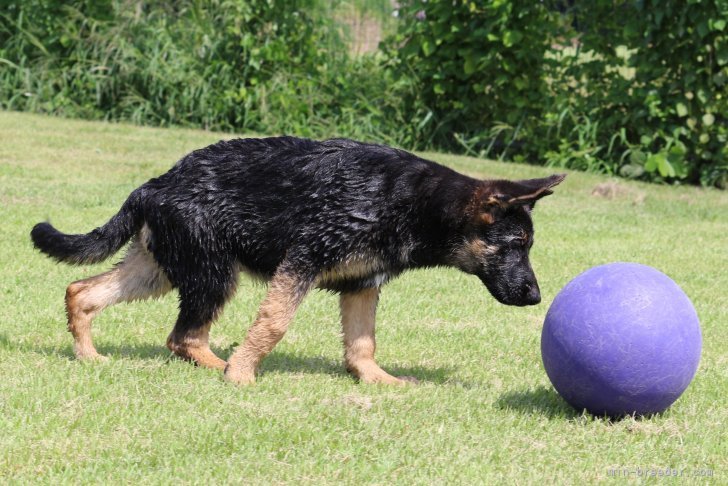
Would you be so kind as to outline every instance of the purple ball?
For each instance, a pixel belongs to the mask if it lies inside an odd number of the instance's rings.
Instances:
[[[654,268],[634,263],[612,263],[592,268],[579,275],[566,285],[556,297],[548,311],[542,332],[541,349],[544,366],[551,382],[564,399],[578,410],[586,409],[593,414],[616,417],[630,414],[645,415],[664,411],[683,393],[695,375],[700,357],[702,342],[699,320],[691,301],[674,281]]]

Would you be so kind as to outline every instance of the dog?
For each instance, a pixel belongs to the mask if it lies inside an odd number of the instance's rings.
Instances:
[[[74,352],[79,359],[105,359],[94,347],[91,336],[92,319],[105,308],[116,303],[158,297],[176,288],[179,294],[179,315],[166,344],[175,355],[201,366],[223,370],[225,379],[238,384],[253,384],[259,364],[284,335],[302,299],[315,287],[339,293],[346,369],[363,383],[403,384],[410,378],[391,376],[375,363],[375,314],[380,290],[386,283],[406,270],[442,266],[454,267],[478,277],[494,297],[503,304],[521,306],[540,303],[540,289],[528,258],[533,239],[532,211],[536,202],[564,179],[565,175],[518,181],[475,179],[397,148],[342,139],[319,141],[290,137],[224,140],[186,155],[166,173],[143,184],[129,195],[117,215],[88,234],[64,235],[47,222],[36,224],[30,235],[36,248],[56,260],[72,264],[101,263],[131,241],[125,256],[111,271],[71,283],[65,293],[68,327],[74,338]],[[211,325],[235,291],[241,271],[267,282],[267,293],[244,342],[234,350],[227,362],[215,355],[208,346]]]

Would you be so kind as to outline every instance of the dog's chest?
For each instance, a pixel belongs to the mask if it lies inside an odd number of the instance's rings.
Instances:
[[[326,269],[319,274],[316,280],[316,286],[322,288],[337,291],[353,291],[368,288],[380,287],[397,274],[397,272],[390,268],[379,258],[372,256],[358,256],[349,258],[345,261]]]

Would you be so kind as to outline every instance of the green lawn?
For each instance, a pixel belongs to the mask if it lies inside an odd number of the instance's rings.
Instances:
[[[86,232],[110,219],[133,188],[168,169],[181,155],[219,139],[222,135],[201,131],[145,128],[0,112],[0,483],[269,483],[348,484],[514,483],[607,481],[609,468],[640,470],[669,467],[691,473],[709,471],[715,482],[728,484],[728,327],[728,193],[689,187],[664,187],[618,181],[607,198],[591,194],[607,178],[573,172],[534,212],[537,240],[531,255],[545,301],[537,307],[517,308],[499,305],[476,278],[451,270],[411,271],[383,290],[378,322],[379,364],[387,370],[420,378],[422,384],[403,388],[357,384],[342,370],[337,297],[319,291],[308,297],[286,337],[263,363],[262,374],[254,387],[240,388],[224,382],[219,374],[172,358],[163,344],[176,316],[176,299],[173,293],[161,300],[115,306],[97,318],[94,334],[99,351],[112,357],[108,363],[76,362],[65,323],[63,296],[68,282],[101,272],[111,263],[79,268],[56,264],[33,249],[28,236],[33,223],[49,219],[63,232]],[[539,344],[543,318],[556,292],[572,278],[591,266],[612,261],[636,261],[657,267],[677,281],[691,298],[701,319],[704,344],[699,373],[684,395],[666,413],[649,418],[611,422],[574,411],[554,392],[541,365]],[[242,278],[238,293],[212,331],[212,348],[224,357],[243,339],[265,289]],[[542,168],[436,154],[426,156],[475,176],[522,178],[549,174]]]

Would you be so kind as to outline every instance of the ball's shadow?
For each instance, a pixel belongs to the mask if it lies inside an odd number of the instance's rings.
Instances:
[[[512,410],[529,415],[536,414],[545,416],[551,419],[572,419],[580,416],[583,414],[572,407],[552,388],[540,386],[534,389],[530,389],[523,391],[512,391],[502,394],[495,403],[496,407],[505,410]]]
[[[632,415],[628,414],[615,416],[595,415],[583,410],[578,410],[569,405],[552,387],[540,386],[536,388],[523,391],[513,391],[502,394],[495,403],[497,408],[504,410],[511,410],[519,412],[525,415],[531,415],[536,414],[544,416],[550,419],[557,419],[568,420],[580,417],[584,414],[594,420],[602,420],[613,424],[629,418],[637,420],[647,420],[654,417],[662,416],[664,412],[639,415]]]

